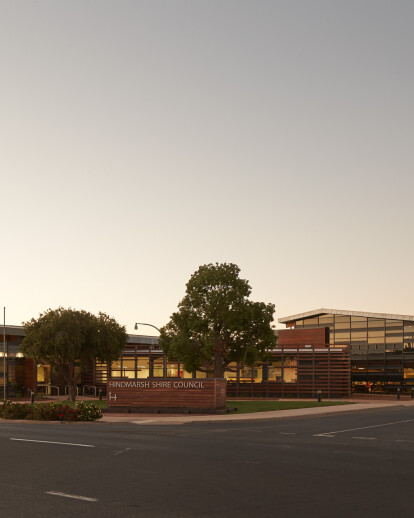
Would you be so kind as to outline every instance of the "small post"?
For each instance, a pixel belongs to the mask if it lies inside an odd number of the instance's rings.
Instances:
[[[411,390],[411,399],[414,399],[414,387],[412,387]]]
[[[397,400],[400,400],[401,392],[401,388],[397,388]]]
[[[31,403],[34,404],[34,400],[35,394],[33,390],[31,392]]]
[[[318,388],[317,395],[318,402],[321,402],[322,400],[322,396],[320,388],[319,390]]]
[[[99,389],[99,400],[102,401],[102,391],[103,390]]]

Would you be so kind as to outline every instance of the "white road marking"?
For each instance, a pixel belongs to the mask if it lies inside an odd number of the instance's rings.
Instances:
[[[129,448],[125,448],[125,449],[114,453],[113,455],[118,455],[123,453],[131,449],[132,448],[127,447]]]
[[[369,440],[375,440],[378,438],[372,437],[356,436],[357,437],[352,437],[352,439],[356,439]]]
[[[71,494],[67,494],[62,492],[61,492],[50,491],[45,493],[50,495],[57,496],[58,496],[75,499],[92,502],[94,502],[98,501],[98,499],[89,497]]]
[[[296,433],[290,432],[279,432],[279,434],[288,435],[296,435]]]
[[[410,420],[406,420],[395,422],[393,422],[376,425],[369,426],[350,429],[341,430],[339,431],[335,431],[318,434],[314,434],[314,436],[333,436],[333,434],[343,433],[351,431],[355,431],[359,430],[375,428],[394,425],[403,423],[412,422],[414,421],[414,419],[408,419]]]
[[[50,441],[40,440],[23,439],[19,438],[11,438],[9,439],[15,441],[32,442],[39,443],[54,444],[65,445],[83,447],[91,447],[91,448],[95,447],[94,445],[86,444],[69,443],[63,442]]]

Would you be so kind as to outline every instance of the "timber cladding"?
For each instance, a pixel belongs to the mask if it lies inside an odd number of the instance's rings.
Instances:
[[[228,393],[230,397],[296,397],[315,398],[320,390],[323,397],[336,398],[350,397],[351,386],[350,381],[350,352],[348,347],[326,348],[296,348],[291,347],[274,349],[271,360],[281,366],[278,377],[257,383],[246,381],[228,383]],[[286,365],[290,372],[294,371],[295,375],[286,381],[283,374],[284,365],[287,359],[290,363]]]
[[[287,329],[278,330],[278,346],[284,346],[293,345],[298,346],[310,344],[314,346],[324,346],[329,343],[329,329],[324,327],[317,327],[319,328]]]
[[[142,378],[138,379],[126,378],[110,378],[107,382],[107,393],[108,407],[168,408],[189,408],[222,409],[226,408],[227,387],[225,379],[162,378]]]

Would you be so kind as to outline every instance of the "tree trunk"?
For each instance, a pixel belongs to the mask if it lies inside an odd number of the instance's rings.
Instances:
[[[215,353],[214,362],[214,378],[224,378],[224,360],[222,355],[219,351]]]
[[[76,389],[77,383],[77,377],[74,376],[74,365],[75,364],[71,363],[68,366],[68,380],[69,396],[71,401],[76,401],[77,393]]]

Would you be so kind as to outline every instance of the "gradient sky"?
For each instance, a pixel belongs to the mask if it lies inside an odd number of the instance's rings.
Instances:
[[[414,314],[413,241],[414,2],[410,0],[272,0],[111,0],[0,0],[0,85],[1,259],[0,306],[6,306],[8,324],[18,324],[58,305],[108,313],[132,331],[135,320],[163,326],[183,296],[188,278],[202,263],[236,262],[253,289],[252,299],[276,304],[276,318],[321,307],[395,313]],[[151,327],[139,331],[151,335]]]

